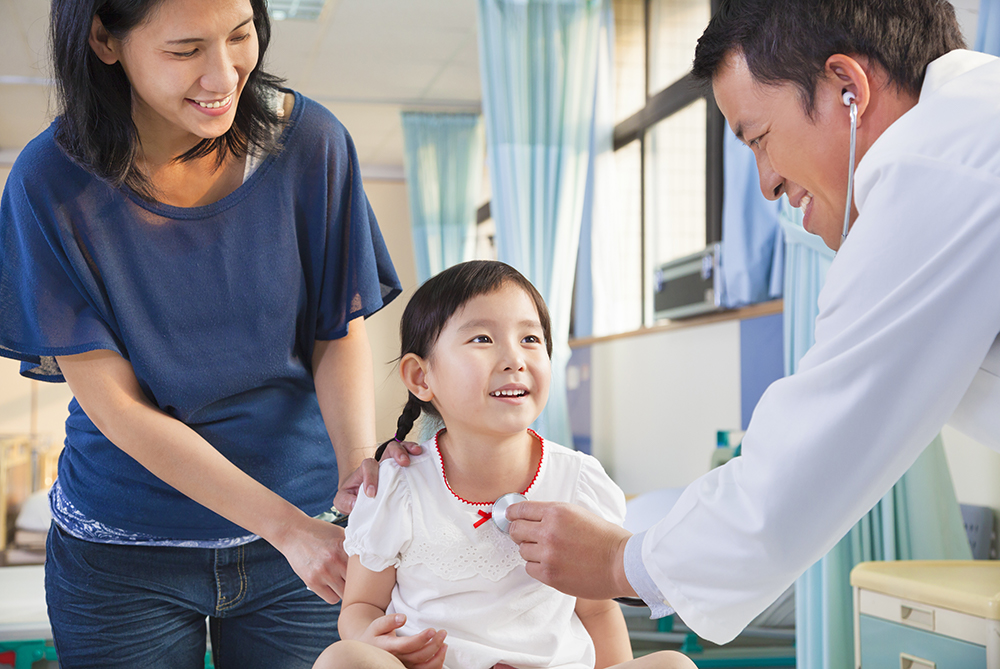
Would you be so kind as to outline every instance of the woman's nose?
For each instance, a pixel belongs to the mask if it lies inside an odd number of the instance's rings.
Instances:
[[[211,50],[209,57],[206,61],[206,69],[201,78],[201,86],[205,91],[223,94],[228,94],[236,88],[239,78],[235,63],[225,47]]]

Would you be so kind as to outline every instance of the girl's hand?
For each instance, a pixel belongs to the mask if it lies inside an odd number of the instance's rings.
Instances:
[[[447,649],[445,642],[446,630],[427,629],[414,636],[397,636],[395,631],[405,624],[406,617],[402,614],[380,616],[370,624],[360,640],[390,653],[402,662],[407,669],[442,669]]]
[[[285,557],[297,575],[301,578],[308,588],[330,604],[336,604],[343,596],[348,558],[343,547],[345,529],[320,520],[303,516],[302,520],[286,531],[280,539],[272,543]]]
[[[377,491],[378,473],[378,462],[372,458],[366,458],[359,467],[340,483],[333,505],[342,512],[349,514],[352,510],[362,487],[369,498],[374,497]],[[382,458],[391,457],[401,466],[405,467],[410,465],[409,455],[419,455],[422,451],[421,446],[413,442],[398,442],[392,441],[386,448]]]

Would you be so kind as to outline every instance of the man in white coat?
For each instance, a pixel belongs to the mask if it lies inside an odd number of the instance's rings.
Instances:
[[[828,550],[891,488],[948,420],[978,440],[1000,450],[1000,94],[1000,59],[966,50],[951,5],[939,0],[726,0],[698,43],[694,75],[709,81],[731,129],[755,152],[763,194],[772,200],[784,195],[804,212],[804,226],[838,252],[821,293],[815,345],[801,360],[798,374],[775,382],[759,402],[744,438],[742,455],[691,484],[667,516],[645,533],[633,536],[572,506],[530,502],[510,507],[511,531],[532,576],[570,594],[591,598],[639,595],[659,617],[674,610],[704,639],[726,643]],[[852,102],[856,107],[856,170],[850,233],[842,242],[848,187]]]

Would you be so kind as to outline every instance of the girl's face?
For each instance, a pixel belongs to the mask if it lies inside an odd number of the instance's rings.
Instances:
[[[508,283],[495,292],[473,298],[451,316],[441,333],[425,366],[424,381],[434,404],[450,432],[488,436],[506,436],[525,431],[543,410],[548,397],[551,367],[537,310],[531,297],[518,286]]]
[[[144,143],[151,141],[167,144],[185,144],[192,146],[202,139],[219,137],[227,132],[234,122],[236,108],[248,77],[258,61],[258,43],[250,0],[164,0],[143,23],[132,30],[123,42],[112,37],[107,39],[107,54],[95,45],[95,51],[104,63],[120,62],[132,86],[134,120]]]

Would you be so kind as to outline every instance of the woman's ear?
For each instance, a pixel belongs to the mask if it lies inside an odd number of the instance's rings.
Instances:
[[[94,15],[88,41],[92,49],[100,60],[107,65],[111,65],[119,61],[119,57],[117,51],[121,43],[117,40],[107,31],[99,17]]]
[[[426,378],[427,364],[423,358],[412,353],[408,353],[401,358],[399,366],[401,378],[404,384],[410,392],[421,401],[428,402],[432,401],[434,394],[427,384]]]
[[[871,87],[867,71],[860,61],[843,54],[834,54],[827,59],[825,66],[826,77],[821,79],[821,84],[830,88],[830,94],[834,98],[833,107],[841,106],[849,110],[849,103],[844,103],[845,97],[852,98],[858,109],[858,127],[862,125],[864,114],[871,100]]]

